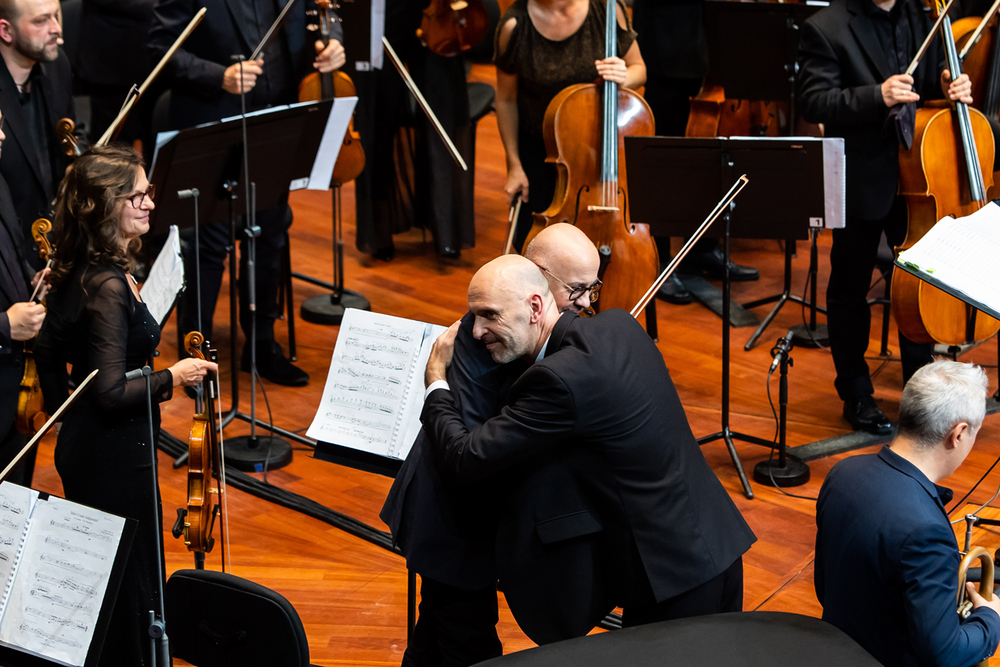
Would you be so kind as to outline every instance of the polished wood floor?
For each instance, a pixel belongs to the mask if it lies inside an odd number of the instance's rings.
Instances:
[[[277,590],[294,604],[306,627],[313,664],[321,665],[398,665],[406,644],[406,572],[402,558],[320,522],[233,489],[230,493],[231,554],[235,573]],[[502,250],[508,214],[503,194],[504,161],[494,116],[488,116],[479,123],[476,162],[476,246],[454,261],[441,261],[418,229],[396,237],[396,258],[388,263],[360,255],[354,248],[353,187],[344,187],[348,287],[367,296],[375,311],[447,325],[466,312],[465,287],[475,270]],[[755,499],[746,500],[725,447],[719,442],[703,447],[703,453],[759,538],[745,558],[745,608],[821,614],[812,585],[815,504],[754,483]],[[720,426],[721,320],[700,305],[674,306],[657,303],[661,349],[696,435],[714,433]],[[269,474],[267,482],[300,494],[384,530],[377,516],[390,485],[390,479],[314,460],[308,447],[296,445],[293,464]],[[751,329],[732,330],[732,428],[769,439],[776,432],[766,387],[770,345],[804,317],[800,306],[787,305],[752,352],[742,351]],[[833,386],[833,364],[826,350],[796,349],[789,379],[788,443],[794,446],[848,431]],[[257,404],[262,416],[285,429],[305,432],[318,405],[338,330],[296,320],[298,363],[313,376],[308,387],[296,390],[265,383]],[[326,193],[296,193],[291,199],[296,218],[291,233],[294,270],[329,279],[331,256],[331,196]],[[745,301],[781,292],[783,254],[778,242],[734,242],[735,260],[760,268],[761,280],[734,286],[734,298]],[[966,464],[947,482],[960,498],[1000,455],[1000,428],[991,416]],[[871,351],[877,398],[890,418],[896,416],[901,384],[897,344],[890,344],[895,356],[886,361],[877,358],[880,315],[874,315]],[[159,468],[165,526],[169,529],[185,496],[185,475],[162,456]],[[185,438],[193,403],[181,394],[162,407],[164,428]],[[58,494],[62,487],[52,462],[53,437],[42,442],[35,487]],[[531,647],[502,603],[499,631],[506,653]],[[168,572],[192,566],[192,557],[168,532],[164,534]],[[813,497],[837,457],[811,462],[812,480],[794,492]],[[995,340],[970,352],[965,359],[989,366],[993,391],[997,387]],[[224,286],[215,321],[221,355],[228,359],[227,292]],[[768,449],[738,442],[737,450],[747,472],[768,455]],[[165,329],[158,365],[163,368],[175,359],[173,322]],[[809,254],[803,245],[794,264],[793,287],[802,293]],[[829,232],[820,238],[820,296],[825,292],[830,240]],[[986,502],[1000,482],[994,471],[968,502]],[[296,281],[295,303],[320,293],[318,288]],[[249,378],[241,373],[241,410],[249,409]],[[491,68],[476,67],[472,77],[491,81]],[[249,432],[245,424],[227,428],[227,438]],[[286,345],[287,329],[279,322],[276,336]],[[209,568],[219,568],[219,550],[209,556]],[[228,393],[229,367],[223,371],[223,389]],[[777,401],[777,377],[770,388]]]

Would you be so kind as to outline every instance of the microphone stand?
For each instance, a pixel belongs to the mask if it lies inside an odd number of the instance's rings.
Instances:
[[[157,500],[159,496],[158,474],[152,408],[151,379],[152,368],[148,364],[125,374],[126,380],[144,377],[145,379],[150,440],[151,480],[153,495],[153,511],[156,516],[156,525],[155,529],[158,602],[158,610],[150,610],[148,632],[150,638],[151,664],[154,667],[170,665],[169,639],[166,632],[164,608],[164,592],[165,576],[163,564],[162,526],[160,526],[160,510]]]
[[[787,375],[789,366],[794,365],[789,353],[794,345],[794,331],[790,330],[788,334],[777,342],[771,353],[774,360],[768,375],[769,380],[777,364],[780,368],[779,409],[779,428],[778,461],[770,457],[754,466],[753,478],[757,483],[769,486],[791,487],[804,484],[810,479],[810,470],[807,465],[797,458],[786,453],[786,426],[788,395]]]

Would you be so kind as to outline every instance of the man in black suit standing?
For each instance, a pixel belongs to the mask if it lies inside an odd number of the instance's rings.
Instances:
[[[234,57],[248,58],[267,32],[288,0],[247,0],[239,2],[224,0],[157,0],[148,42],[152,55],[159,60],[202,6],[208,9],[203,21],[168,63],[165,74],[172,80],[170,107],[171,125],[178,129],[237,115],[241,112],[241,89],[245,89],[247,111],[296,102],[299,81],[312,71],[331,72],[345,63],[340,22],[333,21],[329,46],[307,40],[306,20],[307,2],[293,8],[282,27],[270,41],[257,61],[234,62]],[[257,211],[257,224],[261,229],[256,246],[256,313],[249,310],[248,257],[245,237],[241,241],[241,260],[239,286],[241,327],[249,342],[252,323],[256,322],[258,372],[267,380],[289,386],[302,386],[308,383],[309,375],[288,361],[274,337],[274,321],[281,262],[292,217],[286,198],[278,207]],[[230,236],[229,222],[217,222],[200,228],[202,320],[208,337],[223,274]],[[197,328],[198,316],[193,296],[182,303],[180,327],[186,332]],[[194,271],[193,242],[185,244],[185,266]],[[242,369],[249,372],[250,344],[244,346]],[[267,155],[250,156],[251,160],[266,160]],[[186,276],[189,284],[195,284],[194,274]]]
[[[939,360],[918,370],[902,392],[898,434],[891,444],[876,454],[852,457],[839,462],[825,479],[818,499],[815,574],[816,595],[823,606],[823,619],[843,630],[884,665],[962,667],[975,664],[993,654],[1000,640],[1000,596],[986,602],[969,582],[967,592],[974,609],[966,620],[956,614],[960,552],[944,505],[952,499],[952,491],[936,484],[958,469],[973,447],[985,416],[988,381],[983,370],[970,364]]]
[[[523,520],[498,537],[498,548],[537,565],[539,582],[560,578],[563,564],[550,547],[565,529],[579,529],[578,522],[591,524],[591,532],[600,532],[605,566],[597,574],[610,602],[624,607],[623,623],[629,625],[742,609],[742,556],[756,539],[700,452],[660,353],[639,324],[625,312],[613,309],[588,319],[559,313],[542,272],[524,257],[504,256],[484,265],[469,284],[469,307],[475,318],[473,332],[499,364],[520,359],[532,364],[511,387],[503,413],[470,432],[457,409],[445,378],[459,322],[435,342],[425,374],[427,395],[421,419],[432,440],[439,467],[453,478],[467,482],[487,479],[501,472],[515,476],[551,456],[575,457],[575,476],[583,494],[592,500],[596,511],[581,517],[567,515],[536,523]],[[518,490],[559,503],[559,489],[524,487]],[[539,607],[555,605],[543,584],[535,593]]]
[[[19,387],[24,371],[23,342],[34,337],[41,327],[45,314],[44,306],[29,301],[29,283],[31,272],[21,253],[21,230],[11,201],[11,193],[4,179],[0,175],[0,469],[6,466],[27,442],[27,438],[14,427],[18,404]],[[12,482],[28,486],[31,482],[33,467],[33,457],[16,467],[8,478]],[[0,159],[2,159],[5,136],[3,128],[6,118],[0,113]]]
[[[865,356],[870,336],[870,308],[866,301],[881,235],[884,231],[890,246],[900,245],[905,235],[907,218],[905,201],[897,195],[899,135],[913,137],[914,115],[901,112],[906,106],[944,95],[971,104],[971,84],[966,74],[951,82],[949,71],[939,69],[944,57],[940,39],[935,39],[912,76],[904,73],[931,26],[918,0],[842,0],[816,13],[803,24],[800,37],[798,90],[802,116],[808,122],[825,124],[825,136],[845,138],[847,207],[845,228],[834,230],[827,301],[830,346],[837,374],[835,386],[844,406],[844,418],[856,429],[882,434],[891,432],[891,424],[873,400],[874,390]],[[904,383],[921,366],[931,361],[932,346],[911,341],[899,334]]]
[[[59,184],[69,163],[56,135],[56,122],[62,118],[75,119],[72,91],[72,75],[68,58],[60,47],[62,40],[61,12],[58,0],[0,0],[0,109],[4,113],[5,131],[9,138],[0,163],[0,172],[10,188],[14,208],[22,229],[24,255],[33,266],[40,269],[40,261],[30,236],[30,225],[38,218],[50,218],[52,202]],[[77,127],[76,137],[85,146],[82,128]]]
[[[426,432],[422,430],[396,477],[380,516],[387,523],[411,570],[421,575],[420,615],[403,659],[403,667],[419,667],[444,664],[454,667],[473,664],[501,655],[502,647],[495,629],[498,618],[496,588],[498,573],[495,552],[497,526],[493,506],[512,489],[500,485],[463,485],[447,480],[437,471]],[[575,226],[559,222],[542,229],[525,251],[525,256],[543,269],[560,311],[578,313],[589,307],[601,284],[597,277],[600,261],[597,249],[587,236]],[[497,364],[472,334],[473,317],[467,313],[456,337],[454,359],[447,372],[450,387],[466,424],[477,426],[500,412],[511,384],[525,368],[524,363]]]

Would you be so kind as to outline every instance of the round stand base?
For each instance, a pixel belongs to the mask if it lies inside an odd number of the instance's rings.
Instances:
[[[760,462],[754,468],[753,476],[756,483],[768,486],[790,487],[804,484],[810,479],[810,470],[807,465],[793,456],[786,454],[785,467],[780,467],[777,458]]]
[[[371,310],[370,302],[359,293],[351,290],[344,290],[338,302],[334,303],[332,294],[322,294],[308,299],[303,302],[300,310],[302,319],[308,322],[327,325],[340,325],[346,308],[352,308],[369,311]]]
[[[820,346],[829,347],[829,337],[827,325],[823,324],[817,324],[815,330],[810,330],[809,326],[800,324],[789,328],[793,333],[793,341],[795,346],[802,347],[810,347],[814,348]]]
[[[252,442],[250,436],[240,436],[226,439],[224,445],[226,463],[241,471],[248,472],[263,472],[266,461],[268,471],[281,468],[289,464],[292,460],[292,448],[288,442],[278,437],[272,436],[256,436],[256,442]]]

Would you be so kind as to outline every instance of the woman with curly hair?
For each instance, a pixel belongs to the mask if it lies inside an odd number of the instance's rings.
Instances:
[[[89,389],[65,414],[55,450],[55,461],[67,499],[139,521],[101,656],[100,665],[149,665],[148,611],[158,608],[157,564],[156,531],[162,531],[160,501],[153,493],[145,378],[126,380],[126,372],[147,365],[160,339],[160,330],[144,304],[131,274],[140,236],[148,230],[154,190],[148,181],[139,155],[130,148],[96,147],[77,159],[59,188],[53,225],[54,265],[48,279],[53,289],[48,298],[48,313],[34,350],[49,413],[68,395],[66,364],[72,365],[72,378],[78,384],[95,368],[100,370]],[[151,386],[155,402],[170,400],[174,387],[197,385],[215,364],[190,358],[151,374]],[[153,410],[154,432],[159,432],[159,408]]]

